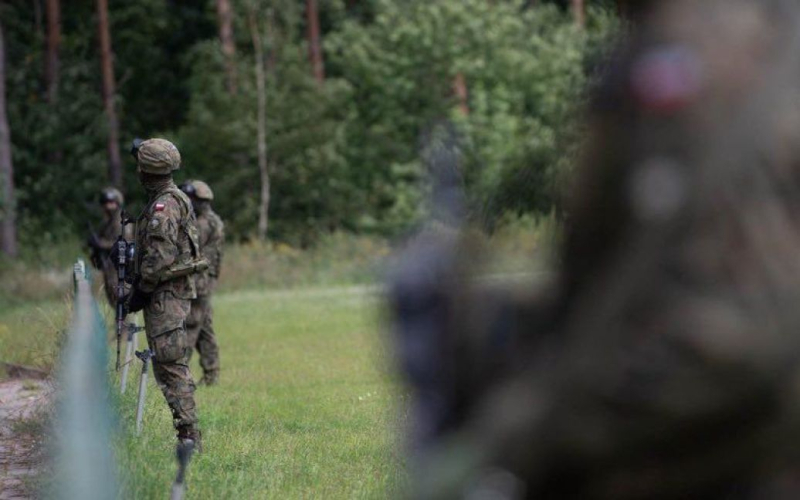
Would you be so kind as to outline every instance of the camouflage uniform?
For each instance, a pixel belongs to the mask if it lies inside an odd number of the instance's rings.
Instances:
[[[148,343],[154,354],[153,363],[154,374],[170,407],[179,436],[196,438],[198,434],[194,395],[195,384],[188,366],[188,348],[185,325],[190,309],[190,301],[196,298],[195,279],[192,274],[175,277],[170,276],[174,269],[198,259],[199,245],[195,218],[190,201],[174,184],[169,174],[142,181],[148,191],[149,199],[147,206],[137,220],[136,230],[137,258],[137,279],[135,292],[146,297],[143,310]],[[150,144],[158,139],[144,142],[139,151],[139,163],[142,170],[143,156],[149,147],[160,153],[166,141]]]
[[[109,214],[105,214],[103,222],[97,231],[97,238],[101,269],[103,275],[104,291],[110,306],[115,307],[117,300],[117,292],[116,288],[118,283],[117,272],[115,264],[111,259],[109,255],[120,234],[121,226],[120,215],[121,209]]]
[[[109,256],[120,234],[122,205],[123,201],[122,195],[116,189],[108,188],[102,194],[110,194],[109,199],[114,199],[117,203],[117,208],[114,212],[103,211],[104,220],[95,233],[96,238],[92,238],[90,245],[95,252],[99,264],[98,268],[103,274],[104,291],[109,304],[112,308],[116,306],[118,281],[116,265]],[[126,226],[124,236],[129,242],[133,235],[131,226]],[[126,285],[126,295],[130,287]]]
[[[201,383],[212,384],[217,383],[219,370],[219,350],[213,326],[213,311],[211,301],[211,295],[215,288],[220,271],[224,239],[224,224],[210,206],[210,199],[203,199],[206,191],[189,190],[182,187],[193,184],[188,183],[181,186],[184,191],[197,193],[192,199],[195,209],[200,242],[201,255],[209,262],[209,268],[205,271],[198,273],[196,281],[197,297],[192,303],[190,314],[187,320],[189,354],[191,358],[192,347],[196,347],[200,355],[200,364],[204,373]],[[202,187],[208,189],[203,182]],[[193,182],[199,184],[199,180]]]
[[[472,354],[455,342],[518,329],[520,345],[499,382],[484,392],[463,375],[482,360],[487,349],[479,350],[442,385],[469,400],[452,410],[458,420],[424,458],[416,498],[549,498],[567,499],[800,498],[799,460],[793,447],[800,434],[800,313],[797,305],[800,298],[800,112],[796,44],[800,30],[800,5],[790,0],[671,0],[654,3],[607,71],[590,109],[584,162],[579,170],[548,304],[533,296],[502,314],[501,321],[470,321],[448,331],[446,361]],[[464,288],[451,287],[448,297],[465,308]],[[400,309],[417,330],[421,321]],[[446,318],[452,310],[440,307],[434,311]],[[410,313],[431,310],[425,303]]]

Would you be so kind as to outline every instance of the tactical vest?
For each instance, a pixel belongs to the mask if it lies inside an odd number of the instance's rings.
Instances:
[[[183,192],[176,187],[171,187],[166,192],[173,196],[183,208],[182,213],[182,218],[180,222],[178,239],[179,255],[174,266],[170,269],[182,268],[200,259],[200,254],[199,235],[197,230],[196,223],[193,223],[195,218],[191,203]]]
[[[147,229],[147,223],[153,216],[156,203],[166,194],[172,196],[178,203],[181,208],[181,217],[178,223],[178,232],[176,244],[178,251],[178,256],[168,270],[163,273],[155,291],[169,290],[173,291],[176,297],[190,299],[196,296],[195,289],[194,274],[208,267],[207,261],[200,257],[199,235],[194,220],[194,214],[189,200],[178,188],[173,186],[158,195],[146,208],[137,221],[136,236],[137,245],[136,272],[138,276],[144,249],[141,242]]]

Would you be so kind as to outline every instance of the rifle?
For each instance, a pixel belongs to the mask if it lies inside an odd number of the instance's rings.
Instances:
[[[413,442],[414,460],[419,461],[448,432],[452,431],[459,422],[465,383],[463,375],[474,360],[463,361],[454,354],[465,350],[461,327],[452,313],[465,293],[468,282],[463,277],[470,255],[470,248],[464,236],[466,220],[466,202],[460,165],[460,138],[455,127],[445,123],[433,127],[423,139],[421,157],[432,177],[431,218],[428,229],[420,232],[400,255],[389,277],[389,300],[392,316],[392,328],[402,374],[411,387],[415,417]]]
[[[116,248],[116,260],[118,280],[117,286],[116,323],[116,370],[120,371],[120,357],[122,333],[126,328],[130,329],[132,325],[126,325],[125,320],[125,284],[128,280],[127,271],[128,262],[134,260],[135,244],[128,242],[125,238],[125,226],[133,220],[128,217],[126,212],[123,209],[120,214],[121,225],[120,234],[115,244]],[[129,330],[129,338],[131,333]]]
[[[195,447],[195,443],[191,441],[187,442],[180,442],[176,448],[176,452],[178,463],[178,470],[177,475],[172,487],[170,500],[183,500],[185,493],[185,476],[188,465]]]

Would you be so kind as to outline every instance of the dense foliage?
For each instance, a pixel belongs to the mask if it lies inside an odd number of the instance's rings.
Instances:
[[[435,129],[445,123],[457,129],[462,157],[462,174],[473,216],[489,223],[502,215],[552,211],[560,179],[569,168],[578,137],[574,117],[594,58],[617,21],[606,8],[591,9],[586,29],[577,28],[565,8],[543,2],[523,8],[520,1],[452,0],[319,0],[327,79],[318,84],[309,67],[303,2],[287,0],[233,1],[238,87],[234,95],[227,91],[213,0],[202,5],[164,0],[111,2],[111,28],[124,152],[133,136],[166,136],[177,143],[185,159],[179,178],[200,177],[215,189],[217,209],[229,223],[229,236],[240,239],[255,235],[260,177],[256,163],[256,96],[251,15],[262,41],[267,71],[267,137],[272,184],[271,237],[301,243],[312,242],[320,232],[339,230],[394,234],[414,223],[425,212],[426,175],[420,156]],[[101,98],[96,19],[93,2],[63,2],[60,90],[56,104],[45,101],[43,75],[46,26],[40,1],[6,3],[0,7],[6,39],[9,111],[22,240],[30,244],[35,236],[57,239],[84,231],[86,218],[97,218],[92,201],[106,181],[105,123]],[[126,190],[133,205],[141,207],[142,195],[136,183],[132,160],[127,155]],[[462,77],[467,91],[466,103],[460,102],[452,84]]]

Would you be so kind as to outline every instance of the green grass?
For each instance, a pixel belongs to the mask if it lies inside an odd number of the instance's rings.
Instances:
[[[391,378],[392,365],[382,343],[379,300],[364,288],[340,286],[375,282],[390,248],[386,242],[369,238],[333,235],[315,248],[301,251],[284,245],[229,245],[219,293],[215,298],[215,324],[220,344],[223,371],[220,386],[199,388],[197,394],[205,451],[190,465],[188,498],[216,499],[229,498],[384,498],[396,496],[406,482],[398,435],[400,388]],[[69,325],[71,284],[66,266],[54,264],[42,267],[19,264],[0,268],[0,360],[49,368],[56,362],[62,331]],[[119,437],[116,447],[123,498],[166,498],[176,470],[174,433],[166,403],[151,377],[145,416],[146,427],[141,437],[133,436],[136,391],[140,363],[132,371],[127,394],[115,401],[119,415]],[[503,274],[532,269],[532,260],[557,232],[553,218],[519,220],[498,230],[488,244],[494,255],[486,272]],[[100,292],[95,294],[108,321],[114,316]],[[200,374],[196,358],[192,370]]]
[[[32,303],[10,308],[0,308],[0,361],[3,361],[47,369],[53,365],[58,355],[61,345],[62,333],[68,324],[70,312],[69,299],[65,298],[60,301],[49,301],[38,303]],[[6,375],[0,371],[0,378]]]
[[[382,345],[376,297],[360,288],[332,288],[290,291],[229,293],[215,298],[215,325],[219,338],[223,371],[218,387],[199,387],[196,394],[203,432],[204,453],[193,460],[189,472],[189,498],[384,498],[392,496],[402,486],[404,475],[396,434],[398,415],[395,404],[399,390],[388,375],[392,368]],[[167,407],[159,390],[150,381],[145,416],[146,428],[140,437],[133,436],[135,404],[135,383],[120,401],[123,434],[118,449],[124,498],[165,498],[176,469],[174,454],[175,440]],[[192,372],[199,373],[197,361],[193,359]]]

